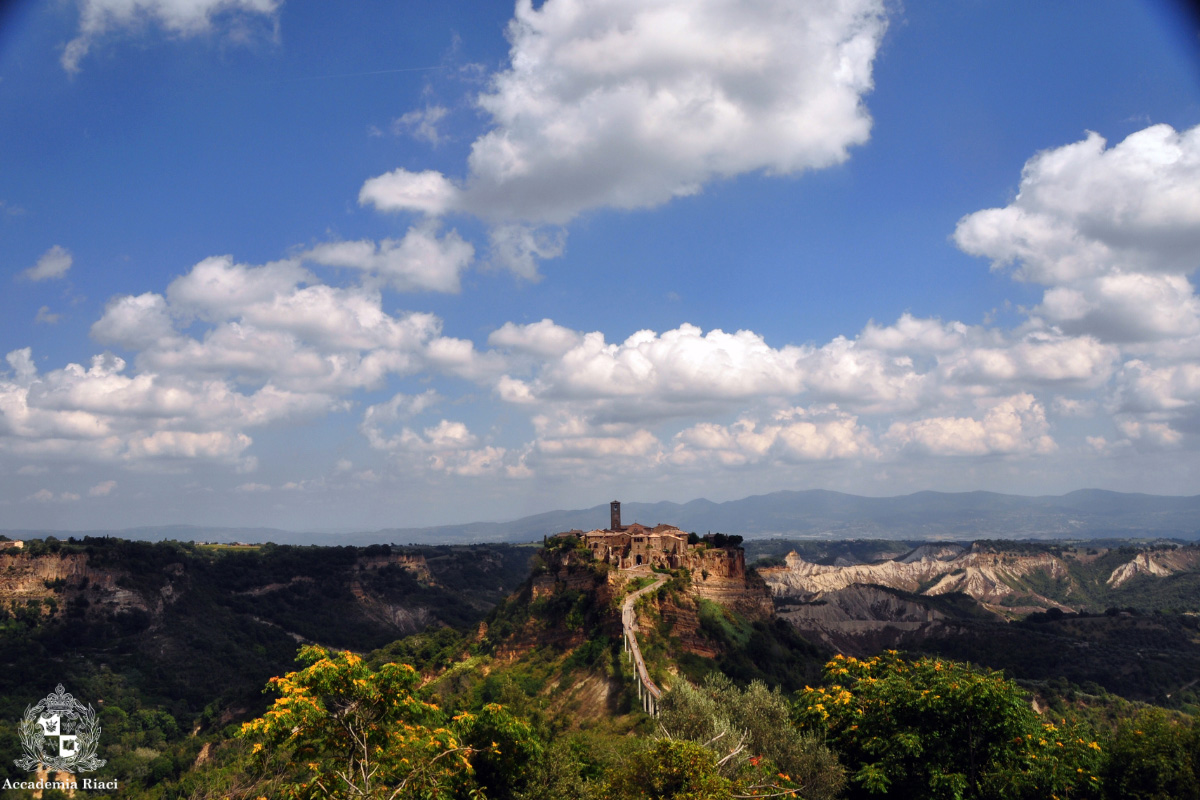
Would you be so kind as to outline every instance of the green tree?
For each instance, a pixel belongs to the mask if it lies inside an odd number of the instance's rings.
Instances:
[[[498,704],[488,703],[476,714],[463,717],[460,727],[463,742],[476,752],[471,759],[476,781],[490,800],[510,800],[527,787],[543,754],[543,745],[528,723],[515,717]]]
[[[1105,797],[1126,800],[1197,800],[1200,796],[1200,724],[1196,720],[1186,721],[1157,708],[1143,710],[1135,717],[1121,722],[1110,744],[1107,762],[1104,768]]]
[[[741,785],[739,791],[749,794],[796,792],[808,800],[823,800],[837,796],[844,783],[844,773],[834,754],[811,733],[802,732],[792,724],[790,708],[784,696],[757,680],[742,690],[721,674],[710,674],[699,688],[682,680],[662,697],[659,722],[667,737],[696,742],[713,751],[719,773]]]
[[[332,653],[319,647],[304,647],[298,655],[304,669],[271,679],[269,687],[281,695],[262,717],[242,725],[242,735],[254,742],[253,751],[261,760],[266,773],[275,775],[277,795],[292,798],[402,798],[449,797],[467,793],[473,785],[470,757],[480,750],[465,743],[459,731],[474,720],[469,714],[447,721],[439,708],[418,698],[414,693],[419,677],[411,666],[386,663],[375,672],[351,652]]]
[[[926,658],[909,662],[892,652],[867,660],[838,656],[826,665],[824,686],[798,693],[797,712],[803,725],[825,729],[851,775],[849,796],[857,799],[877,794],[942,800],[1099,797],[1100,779],[1095,775],[1101,759],[1100,746],[1086,731],[1064,721],[1045,720],[1033,711],[1022,690],[1000,673],[950,661]]]
[[[694,742],[672,739],[661,739],[636,752],[612,772],[604,800],[727,800],[734,795],[732,782],[719,774],[716,757],[712,750]]]

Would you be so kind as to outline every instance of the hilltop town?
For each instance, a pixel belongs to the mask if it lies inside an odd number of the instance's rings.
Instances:
[[[653,568],[664,570],[688,569],[700,573],[702,582],[711,578],[740,580],[745,578],[744,551],[738,546],[743,539],[739,536],[729,537],[719,534],[702,537],[669,524],[658,524],[651,528],[636,522],[629,525],[622,525],[620,501],[610,503],[610,528],[585,531],[575,529],[556,534],[555,538],[572,537],[583,542],[594,558],[612,565],[621,570],[649,570]]]

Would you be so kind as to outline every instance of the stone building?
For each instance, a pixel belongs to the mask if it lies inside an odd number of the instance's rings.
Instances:
[[[703,540],[689,545],[689,534],[672,525],[660,524],[650,528],[638,523],[623,525],[620,518],[620,503],[613,500],[609,528],[589,531],[573,530],[558,534],[559,537],[571,536],[584,541],[593,558],[613,565],[620,569],[635,569],[639,567],[656,567],[667,569],[686,568],[724,578],[739,578],[745,575],[744,552],[740,547],[726,548],[711,548]]]

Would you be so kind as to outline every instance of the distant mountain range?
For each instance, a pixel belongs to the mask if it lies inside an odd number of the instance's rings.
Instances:
[[[1081,490],[1064,495],[1032,497],[983,492],[947,493],[926,491],[897,497],[865,497],[823,490],[777,492],[719,503],[701,499],[685,503],[622,503],[623,522],[669,523],[687,531],[736,533],[747,537],[930,539],[1125,538],[1158,538],[1200,539],[1200,495],[1184,497]],[[387,529],[350,533],[302,533],[269,528],[221,528],[183,525],[88,531],[4,530],[11,539],[107,535],[154,541],[167,539],[218,542],[272,542],[283,544],[362,545],[378,543],[419,543],[528,542],[572,528],[591,529],[608,526],[609,508],[607,503],[587,509],[551,511],[506,522],[480,522],[432,527]]]

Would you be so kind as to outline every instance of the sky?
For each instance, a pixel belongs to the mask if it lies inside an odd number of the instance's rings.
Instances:
[[[778,490],[823,488],[880,497],[924,490],[1056,494],[1084,488],[1194,495],[1200,482],[1200,303],[1193,281],[1200,259],[1200,26],[1184,5],[1160,0],[929,0],[548,0],[518,3],[267,0],[25,0],[0,9],[0,528],[74,530],[184,524],[342,531],[495,520],[610,501],[725,500]]]

